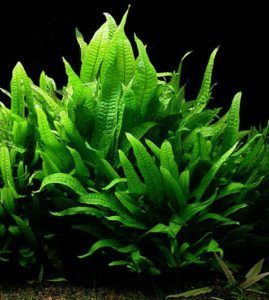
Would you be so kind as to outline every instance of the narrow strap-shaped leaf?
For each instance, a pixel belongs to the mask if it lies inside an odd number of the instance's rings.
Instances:
[[[261,271],[263,266],[264,260],[265,259],[262,259],[258,262],[248,271],[246,275],[245,274],[246,279],[252,278],[260,274]]]
[[[12,214],[12,216],[14,220],[18,226],[20,230],[24,236],[27,242],[32,243],[30,244],[36,245],[37,243],[37,241],[34,233],[31,228],[23,219],[18,216],[14,214]]]
[[[24,117],[25,112],[24,111],[25,105],[24,98],[24,94],[22,86],[23,79],[21,70],[22,66],[20,62],[16,64],[16,65],[12,72],[11,87],[11,112],[22,117]]]
[[[158,158],[160,161],[161,153],[161,149],[154,143],[150,140],[148,139],[146,139],[145,142],[150,149],[152,151],[156,158]]]
[[[121,203],[129,212],[132,216],[140,218],[143,213],[137,203],[131,196],[131,195],[126,192],[118,191],[116,192],[115,193],[116,197],[118,198]]]
[[[240,109],[241,93],[237,93],[234,97],[231,107],[229,111],[226,123],[226,126],[224,130],[223,137],[222,149],[223,151],[224,152],[231,148],[237,141],[238,140],[239,124],[240,119],[239,116]]]
[[[90,176],[89,171],[80,155],[80,153],[76,150],[69,147],[68,148],[73,158],[75,166],[75,171],[78,176],[82,178],[88,178]]]
[[[10,157],[10,153],[7,147],[8,146],[1,146],[0,149],[0,168],[2,176],[3,181],[6,186],[7,186],[11,185],[14,189],[15,187],[15,185],[12,173],[12,170]]]
[[[90,193],[80,197],[78,200],[80,203],[99,207],[106,208],[119,215],[120,216],[126,217],[129,215],[127,210],[123,207],[116,197],[110,194],[96,193]]]
[[[145,191],[145,186],[141,181],[135,170],[133,166],[129,160],[124,153],[120,149],[119,151],[119,155],[120,161],[124,171],[125,177],[126,175],[127,181],[128,189],[130,193],[140,194],[142,195]]]
[[[87,44],[84,40],[83,36],[80,31],[76,28],[75,32],[77,41],[79,45],[81,53],[81,61],[83,61],[87,46]]]
[[[181,187],[186,199],[190,198],[189,197],[190,191],[190,175],[189,170],[184,170],[180,175],[179,179],[179,183]]]
[[[83,195],[88,193],[87,192],[80,183],[78,179],[75,178],[68,174],[62,173],[56,173],[49,175],[43,179],[41,186],[38,192],[42,190],[45,186],[52,184],[58,184],[66,186],[72,190],[79,195]]]
[[[123,183],[127,182],[127,179],[125,178],[116,178],[114,179],[108,184],[104,187],[103,186],[102,190],[106,191],[111,189],[116,186]]]
[[[145,180],[146,192],[149,198],[154,204],[155,206],[159,206],[164,195],[162,177],[159,171],[152,158],[149,154],[146,149],[139,140],[138,140],[130,134],[127,134],[127,137],[133,149],[137,162],[140,171]]]
[[[169,141],[164,141],[162,144],[161,148],[160,155],[161,166],[169,171],[173,178],[177,181],[179,180],[179,175],[177,162],[176,164],[175,160],[173,150],[171,145]]]
[[[196,215],[207,208],[208,207],[216,200],[217,193],[215,192],[214,194],[210,196],[210,198],[205,201],[201,202],[193,203],[190,204],[185,206],[179,213],[179,217],[184,221],[182,222],[187,222]]]
[[[154,122],[145,122],[130,129],[128,132],[133,135],[133,136],[139,140],[140,139],[152,128],[158,124]],[[128,141],[127,137],[125,136],[122,140],[122,141],[119,148],[127,155],[130,149],[130,144]]]
[[[129,130],[137,125],[139,118],[139,107],[135,97],[135,94],[131,87],[130,83],[127,87],[123,87],[123,96],[122,96],[125,107],[124,111],[123,120],[123,130],[128,132]]]
[[[194,195],[196,199],[196,201],[200,201],[207,189],[209,185],[218,171],[225,162],[234,151],[237,145],[236,143],[235,145],[226,152],[216,161],[205,175],[201,181],[197,189],[195,190]]]
[[[210,56],[207,66],[205,71],[204,76],[201,87],[199,93],[197,97],[197,101],[200,102],[207,102],[210,97],[211,82],[212,78],[212,74],[214,63],[215,57],[217,53],[218,49],[217,47],[212,53]]]
[[[10,187],[9,186],[5,186],[0,190],[1,202],[5,208],[8,212],[9,213],[13,213],[15,209],[15,205],[13,193]]]
[[[88,159],[88,151],[86,147],[84,139],[81,136],[74,123],[71,121],[66,112],[61,112],[60,115],[60,122],[64,129],[70,142],[76,150],[80,152],[80,153],[84,159]]]
[[[80,215],[88,215],[100,218],[104,217],[105,213],[95,208],[89,207],[73,207],[57,212],[50,212],[51,215],[59,217],[71,216]]]
[[[129,216],[125,217],[119,216],[120,215],[115,215],[113,216],[106,216],[105,218],[110,221],[113,222],[117,222],[121,223],[121,226],[133,228],[137,229],[144,230],[147,228],[145,224],[142,222],[136,219]]]
[[[54,115],[60,113],[62,110],[63,112],[63,107],[53,99],[47,92],[36,86],[33,86],[33,90],[39,95],[43,102],[44,103],[48,106],[50,110]]]
[[[176,209],[184,207],[186,204],[186,200],[187,200],[184,194],[180,185],[168,170],[161,166],[161,168],[160,169],[163,176],[163,179],[165,184],[168,197],[169,199],[173,201],[175,198],[176,200]]]
[[[113,138],[115,130],[117,124],[118,104],[121,94],[121,84],[118,76],[118,72],[114,62],[110,67],[106,67],[107,72],[103,75],[102,79],[102,83],[100,95],[99,102],[96,109],[96,116],[92,142],[93,146],[105,153],[106,155],[113,143]]]
[[[143,44],[136,36],[135,38],[136,43],[138,49],[139,55],[137,59],[133,87],[140,111],[141,116],[143,117],[147,114],[148,108],[149,103],[155,93],[157,86],[157,75],[155,70],[148,57],[145,46]]]
[[[123,67],[123,65],[117,65],[116,61],[117,59],[118,53],[120,50],[119,44],[120,36],[124,33],[124,29],[129,10],[129,8],[128,8],[123,17],[119,25],[116,29],[109,44],[108,48],[105,54],[104,60],[102,64],[101,71],[101,82],[106,72],[107,74],[107,68],[110,68],[110,66],[116,64],[118,68],[119,67]],[[107,23],[109,23],[110,19],[108,14],[105,14],[105,15],[107,19]],[[122,73],[123,70],[118,69],[118,74]],[[111,26],[114,28],[114,25]]]
[[[183,64],[185,60],[192,52],[190,51],[188,52],[182,57],[178,67],[177,74],[177,83],[176,81],[178,89],[176,90],[180,89],[178,88],[181,87],[181,83],[182,71]]]
[[[102,62],[104,58],[108,45],[109,45],[108,26],[107,22],[100,27],[100,28],[94,35],[88,46],[84,49],[84,53],[81,67],[80,76],[81,79],[83,83],[86,83],[94,80],[96,76]]]
[[[65,169],[69,167],[71,162],[71,157],[68,151],[62,143],[58,141],[56,137],[51,130],[45,113],[43,111],[37,104],[35,108],[37,113],[38,128],[41,140],[44,144],[44,148],[46,152],[50,153],[50,154],[53,158],[55,161],[54,162],[57,166],[57,167],[61,169]]]
[[[111,248],[121,253],[129,253],[134,251],[135,249],[136,251],[136,246],[132,245],[127,245],[127,246],[121,242],[115,239],[105,239],[97,241],[95,244],[94,243],[88,252],[86,254],[78,256],[80,258],[85,258],[92,255],[95,252],[101,249],[106,248]]]
[[[119,71],[119,75],[121,79],[121,81],[126,87],[132,79],[134,75],[135,67],[135,60],[131,44],[124,32],[123,30],[119,35],[117,47],[117,53],[116,64]]]

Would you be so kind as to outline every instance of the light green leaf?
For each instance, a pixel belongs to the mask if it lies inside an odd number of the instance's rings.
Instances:
[[[136,158],[139,169],[145,181],[146,191],[147,195],[156,207],[160,205],[164,195],[163,184],[162,177],[159,171],[152,158],[147,151],[140,141],[138,140],[130,134],[127,134],[127,137],[134,151],[134,154]]]
[[[76,194],[81,195],[87,194],[87,192],[80,183],[78,179],[75,178],[68,174],[62,173],[55,173],[49,175],[43,179],[41,186],[38,192],[39,192],[46,186],[52,184],[58,184],[63,185],[69,188],[75,192]]]

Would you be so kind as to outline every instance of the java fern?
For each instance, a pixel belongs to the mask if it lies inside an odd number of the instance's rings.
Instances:
[[[44,253],[55,267],[65,264],[56,245],[58,236],[62,234],[54,224],[61,223],[67,238],[79,231],[84,238],[78,243],[81,247],[74,259],[90,259],[99,251],[110,266],[123,266],[134,272],[148,272],[153,274],[194,264],[207,264],[213,253],[222,254],[226,246],[244,238],[244,233],[251,236],[259,215],[249,224],[249,211],[264,200],[268,192],[269,167],[268,128],[240,130],[240,110],[241,92],[235,95],[230,108],[226,114],[221,114],[219,108],[212,109],[207,107],[212,97],[212,74],[217,48],[210,56],[197,97],[193,100],[187,100],[181,77],[184,62],[189,52],[182,59],[176,72],[158,73],[150,61],[146,47],[138,37],[134,37],[136,52],[125,33],[126,13],[118,26],[110,14],[105,14],[106,20],[88,43],[77,29],[76,36],[80,48],[81,58],[80,73],[76,73],[68,61],[63,59],[68,82],[60,91],[53,80],[42,71],[38,85],[31,81],[19,62],[14,69],[11,84],[11,93],[4,91],[11,99],[9,108],[2,103],[0,109],[0,169],[1,191],[0,218],[0,261],[5,264],[12,258],[23,267],[29,267],[35,264],[44,264]]]

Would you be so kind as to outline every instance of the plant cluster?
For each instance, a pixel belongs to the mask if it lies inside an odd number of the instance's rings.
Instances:
[[[228,232],[230,242],[235,242],[251,232],[258,215],[249,223],[249,210],[263,202],[268,189],[269,167],[268,128],[240,130],[240,109],[241,93],[236,93],[228,113],[222,114],[219,108],[207,108],[211,97],[213,63],[218,49],[214,50],[209,59],[198,95],[195,100],[186,100],[185,89],[181,77],[184,56],[176,72],[158,73],[150,61],[144,44],[135,35],[136,55],[125,33],[126,12],[118,26],[110,14],[105,14],[106,21],[94,35],[90,42],[86,43],[80,32],[75,32],[81,52],[81,65],[79,76],[67,61],[63,60],[68,80],[67,85],[59,90],[53,80],[42,71],[38,85],[33,83],[19,62],[13,70],[10,92],[4,91],[11,98],[10,105],[0,104],[0,180],[1,184],[0,223],[0,262],[5,263],[10,262],[25,267],[31,267],[47,258],[60,268],[64,261],[58,254],[59,237],[64,235],[66,239],[76,235],[79,239],[75,260],[89,259],[98,252],[110,266],[126,266],[130,271],[158,274],[162,271],[180,268],[192,264],[205,264],[214,253],[222,254]]]

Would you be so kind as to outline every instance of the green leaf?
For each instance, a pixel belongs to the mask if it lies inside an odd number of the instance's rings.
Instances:
[[[12,72],[11,89],[11,112],[22,117],[24,117],[25,112],[24,111],[25,105],[24,98],[24,94],[22,86],[23,79],[22,76],[22,68],[23,68],[20,62],[16,64],[16,65]]]
[[[89,44],[84,50],[84,54],[83,56],[80,74],[81,82],[86,83],[95,80],[97,73],[104,58],[106,53],[107,48],[109,44],[109,29],[107,22],[101,26],[99,30],[95,33],[92,39]]]
[[[83,204],[96,206],[99,207],[106,208],[122,216],[128,216],[128,212],[121,204],[118,200],[117,198],[116,198],[112,195],[100,193],[91,193],[81,196],[78,200],[79,202]]]
[[[104,239],[98,241],[94,244],[92,246],[88,252],[86,254],[78,256],[80,258],[85,258],[90,256],[97,251],[104,248],[111,248],[116,251],[120,253],[128,253],[133,252],[136,248],[136,246],[134,245],[127,245],[127,246],[117,240],[113,239]]]
[[[154,205],[158,207],[160,205],[164,195],[163,184],[161,175],[159,171],[152,158],[147,151],[140,141],[138,140],[130,134],[127,134],[127,137],[133,149],[137,162],[138,167],[145,181],[146,191],[147,195],[154,204]]]
[[[240,109],[241,93],[237,93],[234,98],[230,109],[228,115],[226,123],[226,126],[224,130],[223,137],[223,142],[222,144],[223,152],[225,152],[229,149],[236,143],[238,139],[239,123],[240,119],[239,114]]]
[[[196,201],[200,201],[207,189],[209,185],[218,171],[225,162],[234,151],[237,145],[236,143],[235,145],[222,155],[212,166],[202,179],[197,189],[195,190],[194,195],[196,199]]]
[[[171,238],[175,238],[177,234],[180,230],[182,227],[182,225],[174,223],[170,223],[169,226],[165,225],[166,224],[159,223],[146,232],[143,236],[144,237],[149,234],[158,234],[160,233],[168,235]]]
[[[81,61],[83,61],[85,54],[87,46],[87,44],[84,40],[83,36],[80,31],[76,28],[75,32],[77,41],[80,47],[81,55]]]
[[[236,284],[236,281],[234,277],[232,272],[224,261],[215,253],[214,254],[216,259],[220,267],[224,273],[227,279],[229,284],[233,286]]]
[[[27,242],[32,243],[30,244],[36,245],[37,241],[35,236],[31,228],[23,219],[18,216],[14,214],[12,214],[12,216],[17,225],[24,236]]]
[[[135,217],[136,217],[140,218],[143,213],[143,212],[137,204],[138,204],[127,192],[123,192],[121,191],[119,192],[115,192],[116,197],[118,198],[122,205],[123,206]]]
[[[262,259],[254,265],[247,273],[245,277],[246,277],[246,279],[252,278],[255,277],[260,274],[261,271],[263,266],[264,260],[265,259]]]
[[[11,162],[10,153],[7,147],[8,146],[1,146],[0,149],[0,168],[2,176],[3,181],[6,186],[7,186],[11,185],[15,190],[15,185],[12,173],[12,169]]]
[[[155,70],[149,59],[147,54],[146,49],[142,42],[135,36],[135,40],[138,48],[139,55],[137,59],[133,87],[132,87],[135,93],[136,99],[138,103],[139,108],[141,116],[144,118],[147,113],[149,108],[149,104],[155,93],[157,86],[157,75]]]
[[[62,170],[69,169],[71,161],[71,157],[64,145],[59,141],[58,141],[56,137],[52,131],[49,125],[46,115],[40,106],[36,105],[35,109],[37,114],[38,129],[42,143],[44,144],[43,147],[45,151],[50,157],[58,168]]]
[[[66,209],[59,212],[51,212],[50,211],[51,215],[59,217],[69,216],[82,215],[87,215],[94,216],[98,218],[103,218],[105,214],[105,213],[95,208],[89,207],[72,207],[67,209]]]
[[[135,60],[131,44],[130,42],[123,31],[119,33],[119,37],[117,43],[117,53],[116,64],[119,71],[119,75],[122,83],[126,86],[128,85],[134,76],[135,68]]]
[[[180,185],[168,170],[162,167],[161,166],[160,170],[163,176],[163,179],[166,187],[166,191],[169,199],[173,201],[173,199],[176,199],[176,206],[177,208],[181,208],[185,206],[186,204],[187,199],[186,199],[184,194],[182,190]]]
[[[118,71],[114,61],[112,64],[106,67],[106,73],[102,75],[101,90],[96,110],[96,116],[93,137],[92,142],[93,146],[107,154],[112,145],[114,138],[115,129],[117,125],[118,105],[120,99],[121,93],[121,85],[120,80],[118,76]]]
[[[76,150],[69,147],[67,147],[69,150],[73,158],[75,165],[75,172],[79,177],[84,178],[88,178],[90,175],[89,171],[80,155],[80,153]]]
[[[106,191],[109,190],[115,186],[119,184],[127,182],[127,179],[125,178],[116,178],[112,180],[109,184],[102,188],[102,190]]]
[[[162,144],[161,148],[160,155],[161,166],[169,171],[172,177],[177,181],[179,180],[179,176],[178,167],[175,161],[173,150],[171,145],[169,141],[164,141]]]
[[[206,103],[210,98],[210,92],[211,86],[212,74],[214,63],[215,57],[217,53],[218,49],[217,47],[212,53],[210,56],[207,66],[205,71],[204,76],[201,87],[199,93],[197,97],[197,101],[200,103]]]
[[[128,131],[128,133],[132,134],[133,136],[139,140],[140,139],[152,128],[158,124],[154,122],[146,122],[136,126]],[[122,139],[122,141],[119,148],[127,155],[131,147],[126,135],[126,137]]]
[[[201,288],[195,289],[189,291],[178,294],[170,295],[165,298],[166,299],[177,299],[184,298],[195,297],[201,295],[207,294],[212,292],[213,290],[213,288],[209,287],[205,287]]]
[[[62,173],[54,173],[56,174],[51,174],[44,178],[41,185],[40,189],[37,191],[39,192],[46,186],[52,184],[58,184],[63,185],[69,188],[75,192],[76,194],[81,195],[87,194],[87,192],[80,183],[77,179],[68,174]]]
[[[119,150],[119,155],[120,161],[124,171],[125,177],[126,175],[127,181],[128,189],[130,193],[139,194],[144,194],[145,190],[145,186],[141,181],[134,168],[132,164],[126,156],[123,151]]]

